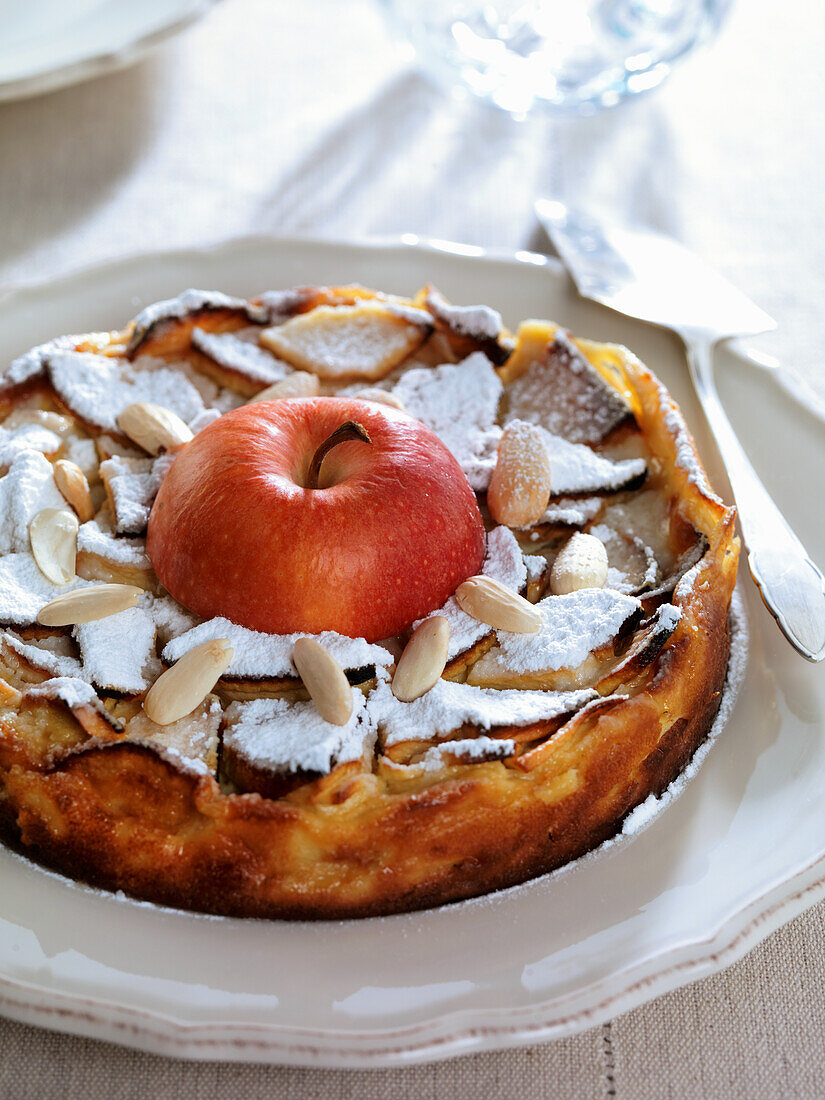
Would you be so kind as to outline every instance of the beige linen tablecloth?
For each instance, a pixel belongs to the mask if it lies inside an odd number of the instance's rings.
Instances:
[[[534,118],[520,125],[470,103],[454,103],[415,75],[369,0],[226,0],[202,22],[135,69],[46,97],[0,108],[0,284],[46,276],[133,249],[197,244],[224,236],[257,231],[343,237],[414,233],[509,249],[545,247],[531,212],[537,194],[556,195],[669,231],[708,258],[778,319],[779,333],[759,340],[825,393],[822,302],[825,297],[825,141],[821,105],[825,91],[821,10],[815,0],[741,0],[718,43],[686,64],[659,93],[616,112],[582,120]],[[587,1034],[544,1046],[395,1071],[335,1072],[176,1062],[0,1021],[0,1098],[253,1097],[564,1097],[745,1097],[822,1097],[825,1093],[823,905],[779,932],[723,974],[668,995]]]

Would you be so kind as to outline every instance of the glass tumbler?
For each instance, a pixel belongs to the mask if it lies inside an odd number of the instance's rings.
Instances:
[[[586,113],[619,103],[622,99],[658,86],[674,64],[715,32],[733,0],[486,0],[383,0],[396,26],[412,43],[425,70],[440,83],[463,88],[518,116],[537,104]]]

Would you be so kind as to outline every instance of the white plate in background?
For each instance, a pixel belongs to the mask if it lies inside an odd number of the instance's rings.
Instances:
[[[218,0],[0,0],[0,102],[41,94],[131,65],[157,44],[183,29],[207,11]]]
[[[429,911],[366,921],[298,923],[213,918],[156,908],[75,885],[0,848],[0,1012],[18,1020],[183,1057],[325,1066],[389,1066],[535,1042],[585,1029],[679,985],[717,971],[825,894],[825,668],[807,665],[784,641],[749,583],[743,583],[752,638],[747,674],[735,712],[687,790],[640,835],[580,862],[564,873],[480,899]],[[717,487],[725,482],[694,399],[678,342],[664,333],[577,299],[559,265],[539,256],[488,257],[479,249],[409,242],[366,246],[250,237],[204,249],[130,257],[8,293],[0,301],[0,356],[4,361],[57,333],[118,328],[146,304],[194,286],[244,295],[299,283],[356,282],[406,294],[430,280],[457,303],[486,302],[500,308],[511,327],[529,315],[556,319],[581,335],[626,343],[657,372],[681,404]],[[729,350],[719,353],[720,388],[754,463],[815,559],[825,565],[825,510],[812,506],[816,472],[825,468],[823,426]]]

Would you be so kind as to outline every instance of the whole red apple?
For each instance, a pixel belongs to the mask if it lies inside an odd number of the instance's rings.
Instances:
[[[485,551],[485,533],[475,496],[455,458],[432,431],[404,412],[382,404],[332,397],[257,402],[230,412],[198,433],[177,455],[161,487],[149,519],[147,549],[159,580],[180,603],[203,617],[221,616],[258,631],[281,634],[329,630],[374,641],[393,636],[444,603],[462,581],[480,571]]]

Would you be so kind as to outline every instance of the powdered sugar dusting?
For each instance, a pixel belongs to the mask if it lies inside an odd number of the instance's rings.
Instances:
[[[551,502],[537,524],[555,524],[576,527],[582,527],[597,515],[603,504],[603,498],[596,496],[577,499],[566,499],[562,498]]]
[[[176,661],[193,647],[205,641],[224,638],[229,640],[234,652],[233,659],[224,676],[230,678],[266,679],[298,676],[292,661],[292,652],[297,638],[311,636],[304,633],[273,635],[257,632],[235,624],[224,618],[216,618],[208,620],[169,642],[163,650],[163,660],[168,663]],[[331,631],[326,631],[312,637],[325,647],[345,670],[354,670],[371,666],[386,667],[392,664],[393,658],[386,648],[358,639],[346,637]]]
[[[8,554],[0,558],[0,622],[11,625],[25,626],[35,623],[38,614],[44,605],[62,593],[87,585],[87,581],[77,579],[64,586],[57,586],[48,581],[40,571],[32,555],[26,552]]]
[[[600,491],[616,491],[645,475],[646,467],[645,459],[628,459],[615,462],[598,454],[585,445],[570,442],[560,436],[541,429],[550,461],[552,495]]]
[[[116,533],[120,535],[130,535],[142,534],[146,529],[151,508],[160,486],[174,459],[174,455],[163,454],[155,458],[137,459],[119,456],[114,456],[100,463],[100,475],[106,484],[113,507]]]
[[[224,746],[236,752],[251,765],[270,772],[328,774],[336,765],[360,759],[373,749],[375,730],[366,709],[366,702],[362,692],[352,688],[353,711],[346,725],[336,726],[324,720],[313,702],[292,702],[282,699],[259,699],[246,703],[233,703],[227,708]]]
[[[431,290],[426,299],[426,305],[430,312],[456,334],[480,340],[494,340],[500,335],[503,325],[501,313],[485,305],[456,306],[450,303],[437,292]]]
[[[254,323],[264,323],[268,318],[268,311],[264,308],[253,305],[244,299],[233,297],[217,291],[207,291],[190,288],[175,298],[161,301],[151,304],[141,311],[135,319],[133,333],[127,349],[127,354],[132,354],[157,324],[172,320],[182,320],[202,312],[224,310],[243,311],[249,320]]]
[[[11,429],[0,426],[0,467],[9,467],[19,455],[25,452],[39,452],[45,455],[55,455],[62,445],[61,436],[41,425],[30,423]]]
[[[155,654],[155,627],[151,614],[144,607],[132,607],[103,619],[75,625],[73,634],[79,646],[85,674],[97,687],[129,694],[136,694],[147,689],[161,670]]]
[[[660,411],[666,428],[675,444],[676,454],[676,464],[686,472],[690,481],[703,493],[721,503],[720,499],[711,488],[697,455],[688,429],[684,417],[663,386],[659,383],[657,387]]]
[[[29,526],[33,518],[43,509],[67,509],[66,502],[56,486],[51,463],[38,451],[26,451],[15,458],[7,473],[0,480],[0,553],[4,553],[29,550]]]
[[[138,402],[154,403],[168,408],[188,423],[204,410],[204,402],[196,387],[177,369],[153,364],[163,361],[145,360],[139,367],[125,360],[73,352],[62,352],[49,357],[47,369],[53,387],[64,404],[86,422],[102,430],[118,433],[117,418],[128,405]]]
[[[2,635],[2,643],[21,659],[33,667],[47,673],[52,677],[85,678],[81,662],[71,655],[57,652],[45,647],[44,643],[50,639],[46,639],[37,643],[27,643],[10,631],[4,631]]]
[[[197,434],[210,424],[219,419],[222,414],[219,409],[209,408],[200,413],[190,422],[189,426],[193,434]]]
[[[527,569],[522,553],[513,533],[507,527],[499,526],[488,534],[486,555],[482,570],[483,574],[496,580],[514,591],[520,591],[527,583]],[[468,615],[459,606],[455,596],[451,596],[442,608],[432,614],[447,617],[450,629],[448,660],[466,651],[491,632],[491,628]]]
[[[542,614],[542,623],[538,632],[533,634],[517,634],[504,631],[497,632],[500,660],[508,670],[520,673],[551,671],[577,667],[595,650],[613,640],[627,620],[641,609],[640,600],[610,590],[589,588],[567,594],[548,596],[536,605]]]
[[[117,536],[105,522],[105,512],[79,526],[77,537],[77,545],[78,555],[87,554],[94,556],[113,566],[125,566],[149,570],[151,563],[145,550],[145,543],[143,539]]]
[[[216,770],[219,744],[219,730],[223,715],[223,709],[217,696],[209,694],[200,705],[189,714],[165,726],[159,726],[150,719],[142,709],[126,722],[125,737],[131,741],[142,741],[179,753],[184,759],[201,761],[213,774]]]
[[[257,344],[258,328],[234,333],[210,333],[196,327],[192,333],[192,345],[220,366],[238,374],[264,387],[284,378],[293,371],[292,367]]]
[[[91,482],[97,479],[99,457],[95,440],[91,438],[80,438],[73,436],[65,441],[63,456],[77,465]]]
[[[75,348],[86,337],[79,335],[66,335],[49,341],[30,350],[15,359],[2,373],[0,377],[0,389],[10,388],[33,380],[44,373],[46,362],[54,353]]]
[[[470,764],[506,759],[515,752],[515,741],[508,739],[498,739],[482,735],[475,738],[450,741],[429,748],[420,761],[415,765],[426,771],[437,771],[445,766],[453,763]]]
[[[547,559],[540,555],[524,555],[524,561],[527,572],[527,578],[529,582],[535,582],[540,580],[545,573],[548,567],[548,563]]]
[[[557,692],[506,690],[478,687],[440,679],[429,692],[409,703],[396,700],[388,683],[381,683],[368,697],[368,711],[381,732],[386,747],[405,742],[438,740],[468,725],[476,726],[487,731],[498,728],[522,727],[572,713],[597,695],[593,690]]]
[[[26,695],[31,698],[43,698],[61,701],[70,708],[92,705],[99,710],[100,702],[94,689],[90,684],[80,679],[68,677],[57,677],[45,681],[41,684],[31,686],[26,689]]]
[[[387,373],[420,343],[425,332],[431,331],[433,321],[426,312],[409,308],[395,310],[389,302],[367,301],[351,306],[320,306],[308,313],[301,314],[261,334],[261,343],[293,363],[332,379],[353,376],[373,377]]]
[[[412,368],[404,373],[393,390],[408,412],[432,429],[457,459],[474,490],[485,490],[490,480],[501,430],[496,421],[502,385],[491,363],[483,353],[476,352],[458,364],[444,364],[435,368]]]
[[[161,645],[165,645],[174,638],[183,634],[197,626],[202,620],[184,608],[170,596],[151,596],[147,594],[144,598],[146,605],[150,610],[156,627],[158,641]]]

